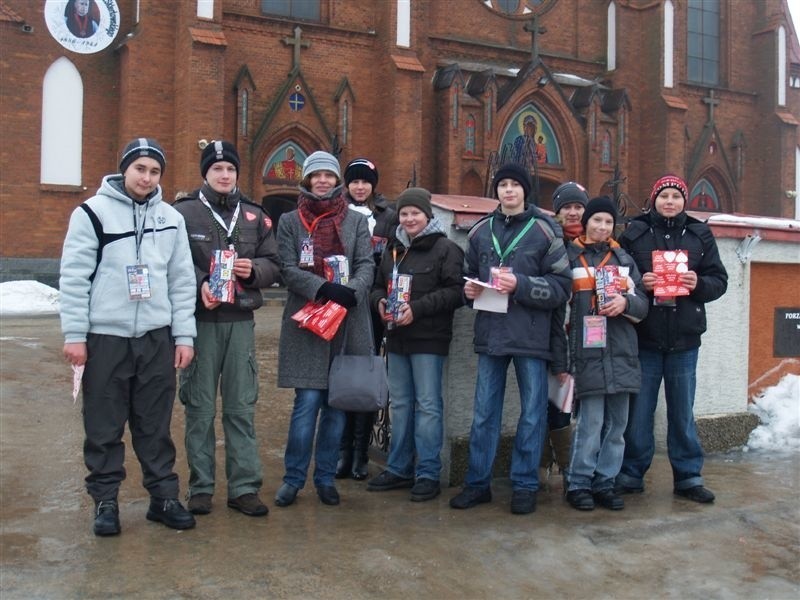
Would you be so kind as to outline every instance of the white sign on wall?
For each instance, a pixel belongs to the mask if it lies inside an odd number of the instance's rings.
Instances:
[[[118,34],[120,26],[120,15],[116,0],[46,0],[44,15],[47,27],[54,39],[65,48],[76,53],[89,54],[99,52],[109,46]]]

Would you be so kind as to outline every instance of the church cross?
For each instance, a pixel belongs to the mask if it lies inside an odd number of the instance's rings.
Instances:
[[[302,41],[301,40],[302,29],[298,25],[294,29],[294,38],[286,37],[282,40],[285,45],[290,45],[294,47],[293,52],[293,68],[296,68],[300,66],[300,54],[301,48],[307,48],[311,46],[311,42],[306,40]]]
[[[709,111],[708,124],[714,124],[714,107],[720,104],[720,100],[714,97],[714,91],[712,88],[709,92],[709,96],[701,100],[709,106]]]
[[[547,31],[546,27],[540,26],[539,23],[539,16],[535,15],[531,21],[525,24],[524,30],[531,33],[532,39],[531,60],[534,61],[539,57],[539,50],[538,46],[539,42],[539,35],[546,33]]]

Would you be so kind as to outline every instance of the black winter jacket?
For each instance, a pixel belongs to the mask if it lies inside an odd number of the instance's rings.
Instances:
[[[555,221],[533,205],[529,205],[521,214],[505,216],[499,208],[476,224],[470,232],[464,270],[464,275],[486,282],[490,281],[490,268],[501,264],[492,240],[492,227],[501,249],[506,249],[532,217],[537,220],[503,264],[512,268],[517,278],[517,288],[509,298],[508,313],[478,312],[475,320],[474,341],[475,352],[499,356],[508,355],[523,356],[551,360],[550,341],[551,317],[552,311],[568,302],[571,286],[571,275],[560,228]]]
[[[397,257],[398,274],[412,274],[410,307],[413,315],[413,322],[409,325],[386,330],[386,348],[388,352],[406,355],[420,353],[447,355],[452,337],[452,327],[454,311],[463,304],[462,290],[463,286],[462,269],[464,253],[456,243],[448,239],[438,219],[433,219],[423,231],[411,241],[402,233],[392,238],[383,255],[370,297],[371,305],[376,311],[380,300],[387,298],[387,285],[391,280],[394,262],[393,249]]]
[[[683,212],[673,219],[666,219],[654,210],[633,220],[619,238],[620,245],[631,255],[642,274],[652,272],[652,250],[687,249],[689,256],[688,269],[697,273],[697,285],[690,295],[677,297],[675,306],[654,306],[652,300],[652,292],[648,294],[650,308],[647,316],[637,327],[640,348],[665,352],[691,350],[701,345],[701,335],[707,328],[705,304],[721,297],[727,289],[727,272],[721,261],[715,239],[707,225]]]
[[[634,287],[626,293],[628,307],[621,316],[606,318],[606,348],[583,348],[583,318],[592,312],[592,300],[596,295],[595,290],[576,290],[573,286],[573,295],[570,305],[569,348],[571,371],[575,378],[575,391],[577,397],[622,393],[638,393],[641,383],[637,338],[634,324],[642,320],[648,312],[648,300],[641,282],[641,276],[632,258],[616,244],[602,243],[584,245],[580,242],[571,242],[567,248],[573,275],[573,280],[587,276],[581,255],[592,270],[588,277],[594,277],[594,269],[611,252],[609,259],[605,264],[619,266],[621,274],[624,268]],[[560,351],[554,347],[554,354]]]
[[[254,311],[263,304],[260,288],[271,286],[279,277],[279,262],[276,243],[271,221],[262,208],[237,192],[226,197],[219,197],[206,183],[201,189],[209,203],[217,213],[221,214],[226,223],[230,222],[237,201],[241,202],[240,213],[233,234],[234,244],[238,257],[252,259],[252,277],[246,281],[238,280],[235,304],[224,303],[213,310],[207,310],[200,297],[200,288],[209,276],[210,257],[215,249],[227,249],[226,234],[199,198],[199,189],[174,204],[175,209],[184,216],[196,275],[197,291],[196,320],[203,322],[228,322],[252,320]]]

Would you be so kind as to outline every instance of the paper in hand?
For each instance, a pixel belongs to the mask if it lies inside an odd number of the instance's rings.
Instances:
[[[73,403],[77,403],[77,399],[81,386],[85,365],[72,365],[73,375],[73,389],[72,393],[73,397]]]
[[[476,310],[481,310],[489,312],[504,313],[508,313],[508,302],[509,296],[500,292],[495,288],[489,284],[474,278],[464,277],[465,280],[479,285],[485,289],[473,301],[473,308]]]

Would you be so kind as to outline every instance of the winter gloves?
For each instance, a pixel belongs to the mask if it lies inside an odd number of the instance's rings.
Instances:
[[[330,282],[324,282],[317,292],[317,299],[321,299],[330,300],[348,309],[355,307],[357,303],[355,290],[344,285]]]

